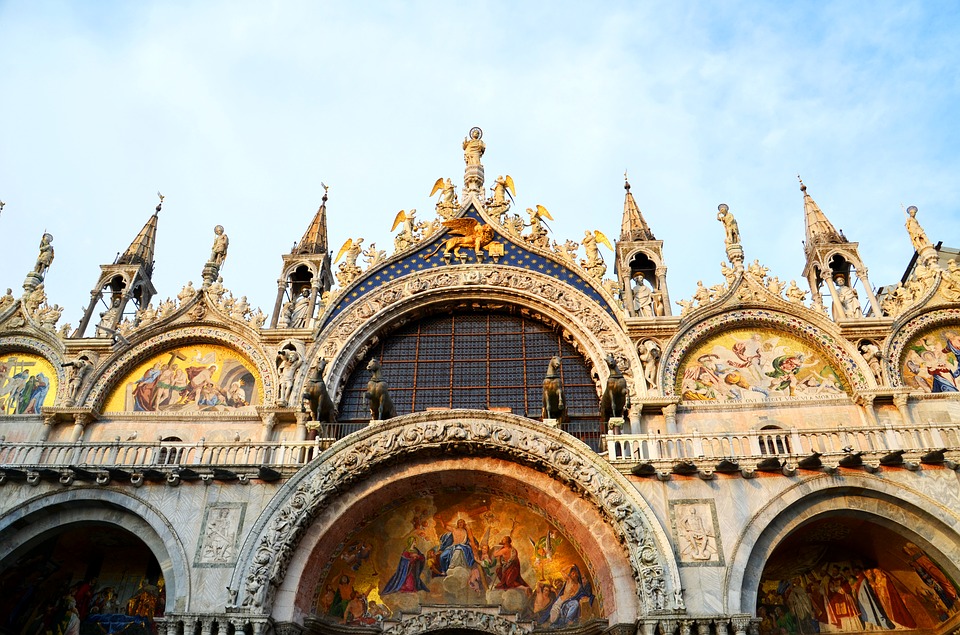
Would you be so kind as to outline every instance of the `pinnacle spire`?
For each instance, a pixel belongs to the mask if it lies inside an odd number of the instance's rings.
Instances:
[[[164,196],[158,192],[160,200],[155,209],[155,213],[151,216],[123,254],[118,257],[116,264],[138,264],[143,266],[148,278],[152,276],[158,223],[158,216],[161,209]]]
[[[842,234],[838,232],[809,194],[805,185],[798,175],[800,186],[804,199],[806,242],[807,250],[817,244],[834,243],[844,243],[849,242]]]
[[[296,254],[322,254],[326,253],[328,248],[327,237],[326,207],[328,186],[321,184],[324,188],[324,193],[321,204],[305,233],[292,252]]]
[[[624,188],[626,192],[624,206],[620,239],[622,241],[637,241],[656,240],[654,235],[645,221],[639,208],[631,192],[631,188],[625,171],[625,183]]]

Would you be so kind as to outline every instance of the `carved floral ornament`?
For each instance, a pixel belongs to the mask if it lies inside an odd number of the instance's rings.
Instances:
[[[708,339],[728,330],[753,327],[782,332],[791,337],[798,339],[823,354],[825,360],[845,377],[854,391],[871,388],[868,377],[872,376],[867,366],[854,355],[853,346],[821,328],[797,317],[767,309],[748,308],[719,313],[700,321],[678,335],[669,347],[660,371],[660,384],[668,396],[676,393],[677,374],[688,355]]]
[[[460,453],[501,457],[535,468],[574,489],[594,505],[620,538],[623,557],[629,560],[642,609],[646,614],[679,609],[679,604],[665,602],[667,590],[675,597],[680,580],[666,535],[635,489],[609,464],[581,452],[562,431],[546,429],[518,416],[473,411],[462,413],[467,419],[450,420],[452,412],[408,415],[362,431],[359,436],[333,446],[315,461],[314,467],[288,483],[280,496],[284,502],[271,517],[262,519],[244,548],[247,569],[238,568],[232,585],[240,590],[241,605],[254,613],[268,613],[299,541],[318,513],[336,500],[350,485],[372,475],[382,465],[423,452],[434,452],[455,444]]]
[[[466,629],[499,635],[519,635],[530,632],[534,626],[530,623],[526,624],[519,624],[511,622],[499,616],[472,610],[459,608],[427,613],[414,616],[384,630],[384,635],[412,635],[420,633],[450,629]]]
[[[566,330],[574,334],[576,344],[597,369],[607,368],[603,360],[608,351],[613,353],[635,396],[638,389],[633,382],[633,369],[639,367],[639,360],[633,345],[625,335],[622,326],[580,291],[550,276],[511,267],[491,265],[471,265],[437,268],[390,281],[353,303],[327,326],[318,338],[319,344],[309,357],[334,359],[326,382],[331,386],[341,386],[359,349],[387,324],[396,321],[403,313],[455,296],[460,300],[478,298],[527,306],[533,311],[541,311]]]
[[[251,343],[249,339],[220,327],[210,326],[193,326],[175,327],[141,342],[105,361],[100,367],[105,368],[104,374],[97,377],[86,395],[81,395],[82,403],[99,409],[117,385],[121,381],[138,365],[150,357],[169,349],[199,343],[221,345],[231,349],[254,366],[262,382],[265,403],[271,403],[276,397],[275,376],[277,370],[266,361],[270,358],[257,346]]]

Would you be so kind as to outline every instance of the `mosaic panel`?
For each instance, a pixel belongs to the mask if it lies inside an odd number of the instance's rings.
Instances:
[[[911,339],[903,349],[905,353],[900,368],[901,375],[904,386],[930,393],[942,393],[959,392],[957,379],[960,375],[960,324],[933,329]]]
[[[0,413],[7,415],[24,414],[39,414],[42,406],[53,406],[56,397],[58,382],[58,374],[52,365],[45,359],[37,355],[16,352],[0,354]]]
[[[138,366],[119,383],[107,401],[104,412],[130,412],[233,411],[262,403],[263,397],[262,381],[249,361],[226,347],[202,344],[174,348],[153,356]]]

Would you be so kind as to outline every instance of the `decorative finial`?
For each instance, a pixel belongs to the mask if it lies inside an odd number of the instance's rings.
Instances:
[[[2,211],[6,204],[1,200],[0,201],[0,213],[2,213]]]
[[[155,209],[156,213],[159,213],[161,210],[163,202],[165,196],[161,194],[159,190],[158,190],[157,194],[159,198],[159,202]]]
[[[324,190],[324,194],[322,198],[322,202],[325,203],[328,199],[327,194],[330,186],[326,186],[323,182],[321,182],[321,186],[322,186]]]
[[[626,169],[625,168],[624,177],[625,181],[625,185],[624,186],[625,190],[629,192],[631,186],[630,185],[628,179],[628,174]]]
[[[802,180],[801,176],[798,173],[797,177],[800,184],[800,190],[805,193],[806,193],[806,187]]]

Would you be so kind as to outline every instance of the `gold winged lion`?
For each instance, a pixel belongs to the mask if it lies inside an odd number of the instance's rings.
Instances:
[[[444,250],[442,255],[445,259],[452,251],[455,257],[460,258],[460,248],[472,248],[478,254],[482,248],[488,250],[495,236],[493,228],[488,224],[482,224],[474,218],[467,217],[442,221],[443,225],[447,227],[454,236],[441,243],[431,253],[424,255],[424,260],[435,256],[442,246]]]

